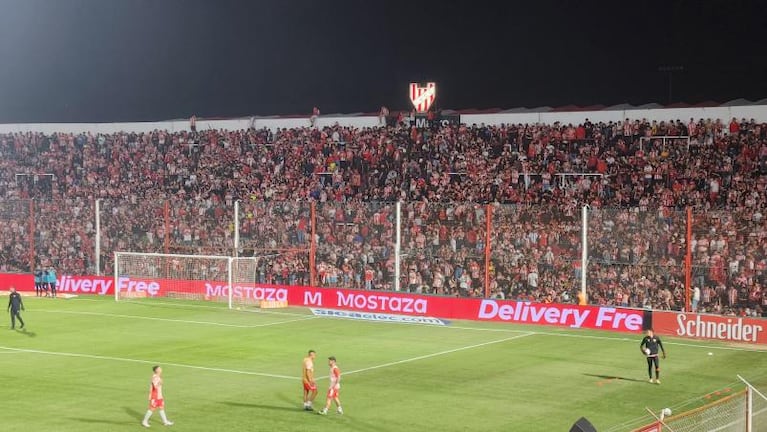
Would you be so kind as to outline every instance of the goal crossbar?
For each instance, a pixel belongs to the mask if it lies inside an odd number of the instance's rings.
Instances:
[[[232,257],[221,255],[202,255],[180,254],[149,253],[133,252],[123,252],[119,251],[114,253],[116,259],[118,255],[123,256],[138,256],[147,257],[170,258],[188,258],[211,259],[226,259]]]

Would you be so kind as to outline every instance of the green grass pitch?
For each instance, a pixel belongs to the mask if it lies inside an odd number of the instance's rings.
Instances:
[[[166,410],[175,431],[540,431],[567,431],[578,417],[585,416],[601,431],[626,430],[640,425],[647,406],[657,411],[664,407],[687,408],[710,401],[706,393],[735,391],[736,374],[744,375],[764,387],[767,383],[767,351],[715,343],[664,338],[669,358],[662,362],[662,385],[647,383],[646,364],[638,348],[641,336],[578,330],[485,323],[455,322],[443,327],[316,318],[303,308],[269,312],[229,310],[217,304],[163,300],[139,300],[116,303],[109,298],[41,299],[25,297],[27,332],[4,330],[0,334],[0,380],[4,385],[5,400],[0,411],[0,424],[7,431],[141,431],[139,422],[146,409],[151,365],[158,364],[164,367]],[[320,393],[314,406],[323,404],[327,381],[327,356],[335,355],[344,374],[340,393],[346,414],[321,416],[301,411],[300,362],[309,348],[319,352],[316,366]],[[155,413],[152,429],[164,429]]]

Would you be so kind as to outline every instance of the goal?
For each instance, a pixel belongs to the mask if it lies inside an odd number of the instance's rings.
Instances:
[[[635,432],[663,431],[676,432],[767,432],[767,397],[740,376],[738,376],[746,385],[745,389],[716,401],[693,410],[669,417],[661,422],[655,423],[636,430]]]
[[[224,303],[230,308],[252,306],[264,308],[287,307],[287,291],[260,286],[259,270],[263,270],[259,265],[261,258],[257,257],[240,258],[225,256],[186,255],[125,252],[115,252],[114,281],[114,293],[116,301],[127,299],[160,297],[187,300],[210,301]]]
[[[229,280],[229,256],[176,255],[149,253],[115,252],[114,279],[114,294],[117,301],[129,298],[164,297],[191,300],[210,300],[228,302],[229,293],[227,287]]]

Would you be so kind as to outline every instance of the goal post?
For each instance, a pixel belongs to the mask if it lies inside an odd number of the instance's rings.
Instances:
[[[746,422],[746,432],[767,432],[767,396],[748,381],[740,375],[737,375],[738,379],[742,381],[746,385],[747,397],[746,403],[747,405],[746,409],[748,414]]]
[[[114,279],[114,293],[116,301],[131,298],[163,297],[190,300],[204,300],[231,303],[232,290],[228,289],[230,278],[230,257],[224,256],[196,255],[180,255],[151,253],[115,252]]]

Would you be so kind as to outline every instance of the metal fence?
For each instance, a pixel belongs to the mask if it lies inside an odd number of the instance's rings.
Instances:
[[[408,291],[429,294],[513,298],[547,302],[570,302],[584,292],[591,303],[675,309],[705,308],[709,312],[767,309],[761,288],[767,284],[767,231],[763,216],[756,211],[694,213],[663,208],[594,209],[563,205],[509,205],[466,203],[386,202],[362,203],[291,201],[287,202],[141,199],[128,197],[118,200],[24,200],[0,201],[0,270],[7,272],[29,272],[41,266],[55,266],[62,274],[112,274],[114,251],[151,252],[261,257],[255,277],[262,283],[325,286]]]

